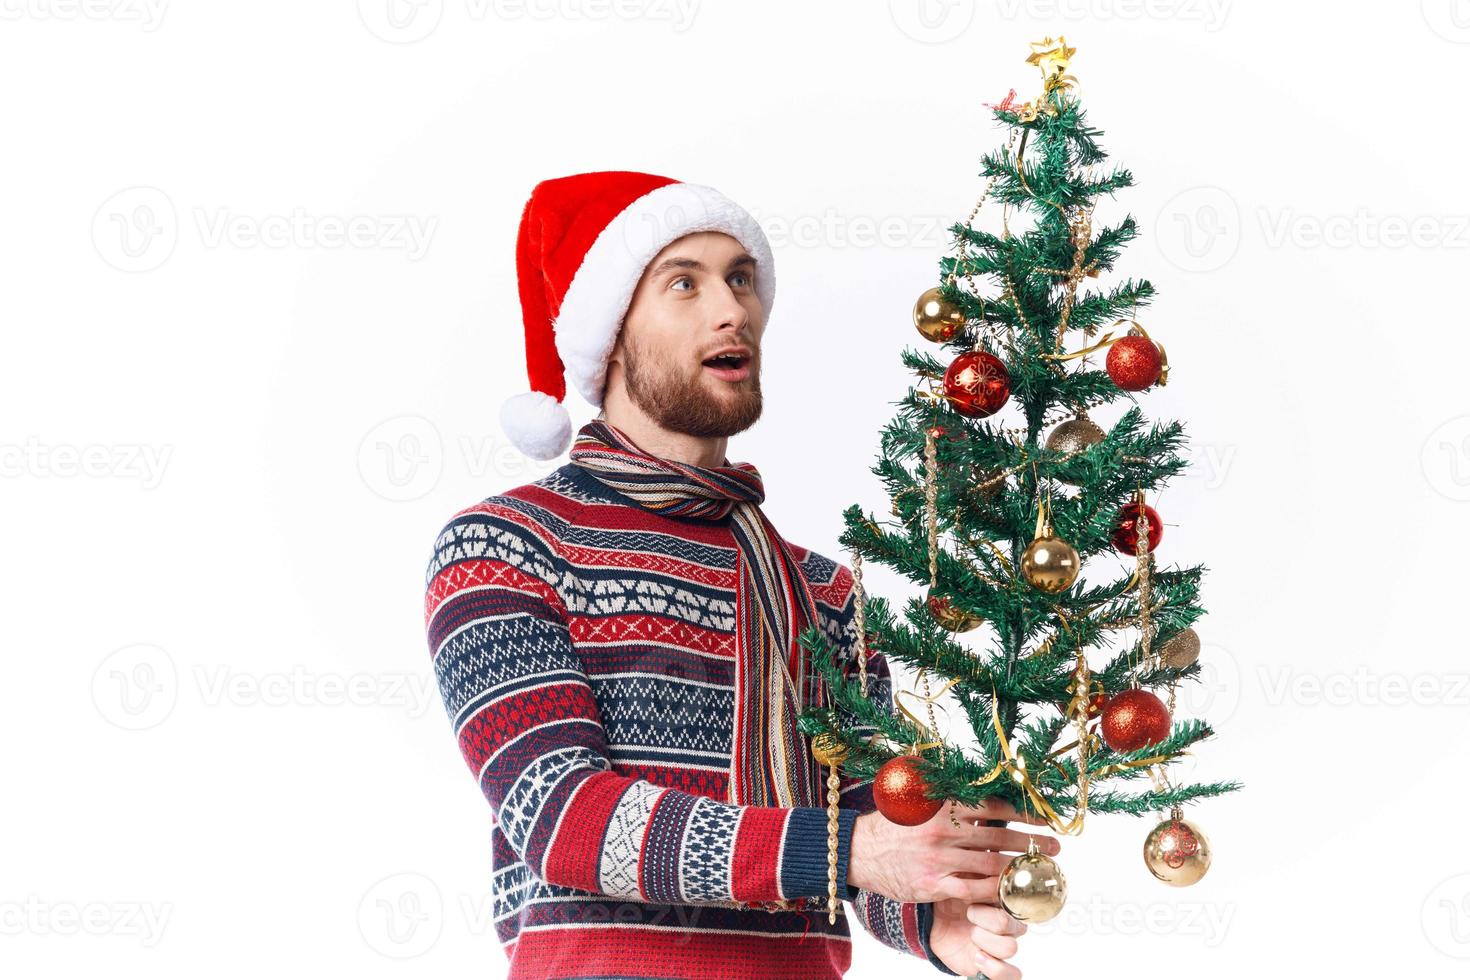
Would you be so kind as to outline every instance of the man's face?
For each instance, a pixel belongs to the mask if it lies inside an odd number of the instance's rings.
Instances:
[[[756,277],[763,273],[736,239],[719,232],[698,232],[673,241],[651,260],[637,286],[609,361],[609,386],[621,381],[631,401],[664,429],[700,437],[724,437],[744,431],[758,419],[762,406],[759,345],[765,314],[755,290]]]

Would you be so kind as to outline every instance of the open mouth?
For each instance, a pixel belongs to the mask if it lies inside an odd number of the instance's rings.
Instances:
[[[742,381],[749,376],[750,355],[735,351],[728,351],[704,360],[702,365],[716,377],[722,380],[734,382]]]

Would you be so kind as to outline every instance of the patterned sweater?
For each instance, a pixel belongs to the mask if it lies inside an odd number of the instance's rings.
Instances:
[[[827,923],[827,822],[824,808],[742,806],[726,802],[734,692],[736,545],[728,523],[653,514],[570,463],[542,478],[457,513],[439,535],[427,573],[426,626],[437,681],[464,758],[491,807],[494,923],[514,980],[549,978],[768,978],[819,980],[842,977],[851,963],[851,942],[846,915]],[[900,903],[846,884],[851,830],[857,814],[873,810],[871,781],[842,778],[838,877],[840,893],[864,928],[886,945],[922,958],[952,976],[928,948],[931,903]],[[849,660],[855,651],[851,573],[822,555],[796,547],[825,633]],[[891,677],[882,654],[869,654],[869,690],[892,710]],[[765,903],[809,899],[810,910],[769,908]]]

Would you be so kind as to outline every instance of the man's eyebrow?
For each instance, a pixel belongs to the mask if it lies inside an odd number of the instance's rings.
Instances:
[[[695,259],[679,257],[671,257],[660,263],[650,272],[650,276],[656,276],[668,270],[676,268],[691,269],[702,272],[707,270],[703,264]],[[757,265],[756,259],[747,253],[742,253],[731,260],[726,268],[732,270],[738,267],[747,266],[752,267]]]

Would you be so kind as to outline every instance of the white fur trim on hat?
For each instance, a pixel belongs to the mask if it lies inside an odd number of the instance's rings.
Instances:
[[[563,404],[552,396],[538,391],[526,391],[506,399],[501,408],[500,419],[502,428],[517,448],[527,456],[540,460],[548,460],[561,455],[570,445],[572,437],[570,416]]]
[[[632,202],[605,227],[588,250],[563,297],[555,323],[556,344],[569,381],[592,406],[601,407],[607,361],[636,288],[648,264],[665,246],[685,235],[702,231],[724,232],[739,241],[757,262],[756,291],[766,316],[770,315],[775,289],[774,264],[770,246],[758,223],[746,210],[711,187],[676,182],[655,189]]]

